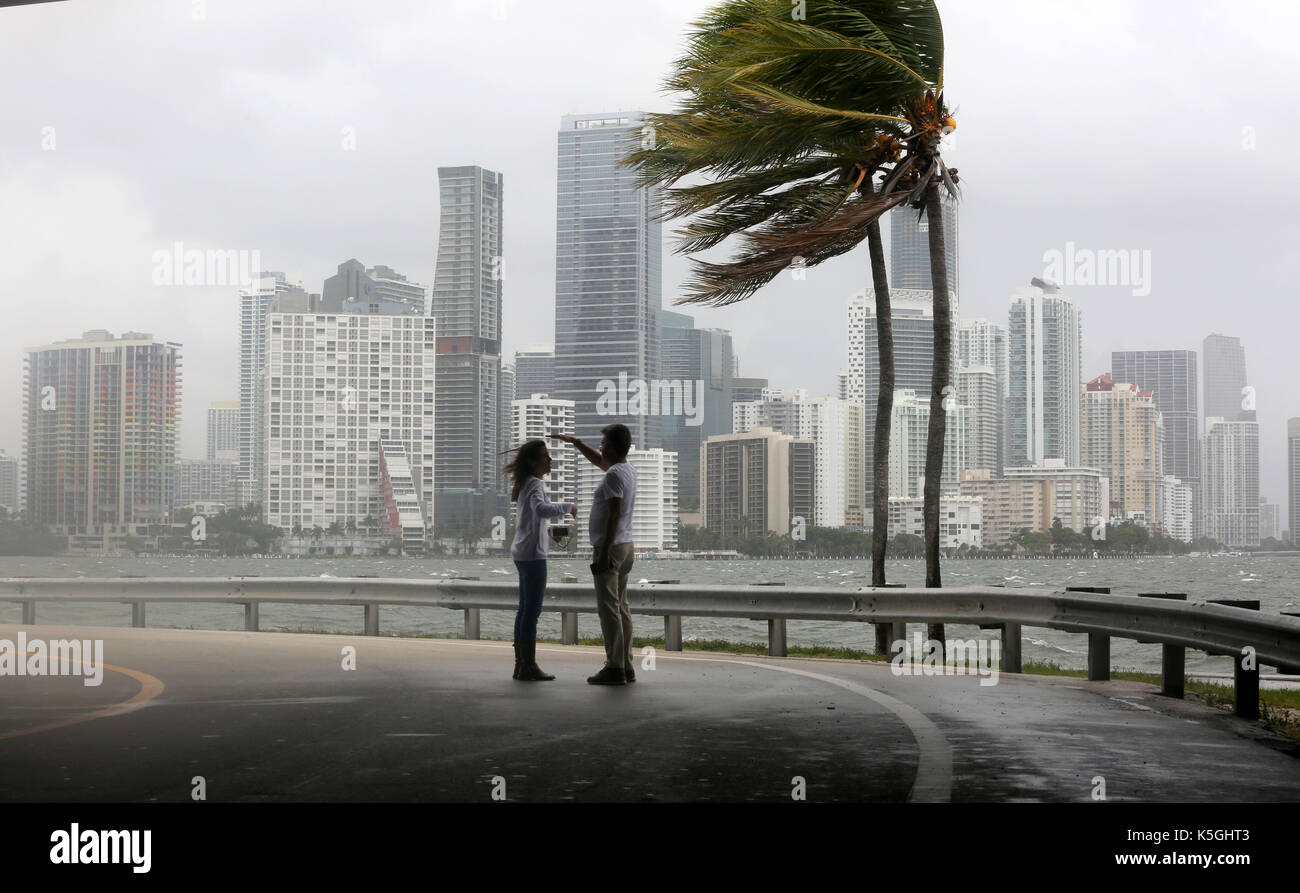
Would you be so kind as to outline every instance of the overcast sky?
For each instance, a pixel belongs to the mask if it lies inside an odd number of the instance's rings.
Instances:
[[[143,331],[184,345],[183,456],[202,457],[206,405],[237,394],[237,300],[234,288],[155,286],[152,254],[179,241],[189,248],[258,250],[265,269],[283,270],[313,292],[347,258],[391,266],[426,286],[432,283],[438,219],[436,167],[478,163],[505,177],[505,354],[553,333],[556,143],[560,114],[628,109],[671,110],[661,85],[688,24],[711,3],[684,0],[480,0],[325,2],[246,0],[82,1],[0,9],[0,264],[5,315],[0,331],[0,447],[20,453],[22,349],[100,329]],[[1065,286],[1083,312],[1085,380],[1107,370],[1115,349],[1197,349],[1211,331],[1242,338],[1261,423],[1262,495],[1285,506],[1285,422],[1300,413],[1300,320],[1294,272],[1300,230],[1295,148],[1300,142],[1295,93],[1300,61],[1290,41],[1300,28],[1300,3],[1280,0],[941,0],[947,44],[946,87],[959,127],[949,158],[964,178],[960,241],[962,313],[1005,323],[1010,294],[1044,272],[1044,253],[1075,248],[1151,252],[1150,286]],[[699,324],[732,330],[743,374],[830,395],[845,360],[845,306],[867,282],[865,247],[794,280],[784,276],[742,305],[694,312]],[[664,306],[675,302],[688,265],[671,253],[665,261]]]

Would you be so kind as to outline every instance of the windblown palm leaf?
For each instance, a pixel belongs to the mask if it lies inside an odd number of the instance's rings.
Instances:
[[[956,186],[936,150],[947,116],[942,104],[942,28],[933,0],[818,0],[807,5],[805,21],[795,20],[787,0],[737,0],[716,9],[697,24],[666,85],[684,96],[676,113],[648,116],[654,143],[631,154],[627,162],[640,168],[642,183],[665,186],[663,217],[690,217],[676,250],[690,254],[713,248],[735,235],[741,240],[738,252],[729,264],[698,260],[683,303],[729,304],[747,298],[793,262],[811,266],[849,251],[865,237],[867,226],[891,208],[908,201],[917,206],[926,185],[933,177],[946,177],[950,189]],[[880,169],[892,170],[881,194],[874,193],[869,178]],[[699,185],[675,185],[699,174],[712,178]]]

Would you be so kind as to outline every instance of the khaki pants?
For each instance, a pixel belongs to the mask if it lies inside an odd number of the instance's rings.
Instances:
[[[632,621],[627,598],[627,581],[634,562],[634,543],[613,544],[610,551],[613,570],[593,575],[595,587],[598,613],[607,656],[606,666],[628,670],[634,668],[631,654],[632,640]]]

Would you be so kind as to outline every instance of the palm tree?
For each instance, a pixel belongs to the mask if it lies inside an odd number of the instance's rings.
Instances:
[[[951,312],[943,245],[941,187],[956,195],[956,172],[948,169],[940,155],[940,139],[956,126],[943,101],[943,34],[935,0],[820,0],[803,8],[804,19],[792,20],[790,4],[773,0],[729,0],[697,23],[666,85],[684,96],[677,112],[649,116],[652,140],[626,159],[641,170],[644,184],[666,187],[664,217],[692,216],[677,250],[690,254],[713,248],[732,236],[740,236],[739,250],[729,263],[696,262],[683,302],[725,305],[744,300],[793,263],[810,267],[851,250],[865,238],[873,250],[880,216],[903,203],[927,214],[935,308],[934,362],[924,495],[926,586],[940,587],[938,528],[947,389],[950,379]],[[891,332],[882,327],[882,385],[878,408],[892,407]],[[877,496],[873,503],[873,524],[887,508],[887,490],[879,490],[887,449],[875,449]],[[872,259],[878,309],[889,307],[882,252]],[[873,583],[883,580],[883,551],[887,529],[873,536]],[[876,442],[888,432],[889,412],[877,412]],[[673,185],[702,173],[714,179],[698,185]],[[874,185],[876,171],[886,171],[879,192]]]

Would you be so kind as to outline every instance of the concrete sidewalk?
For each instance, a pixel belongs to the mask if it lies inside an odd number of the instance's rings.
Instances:
[[[490,801],[495,791],[511,801],[788,801],[800,789],[809,801],[1090,801],[1103,782],[1108,801],[1217,802],[1300,801],[1300,764],[1293,746],[1250,723],[1192,701],[1169,701],[1145,684],[1003,674],[996,686],[980,686],[980,677],[895,676],[884,663],[656,652],[654,669],[639,669],[636,685],[592,687],[584,679],[600,666],[603,650],[540,645],[538,663],[559,678],[549,683],[511,681],[512,650],[507,642],[247,632],[0,625],[0,639],[102,638],[107,669],[102,686],[85,687],[80,676],[0,677],[0,801],[189,801],[195,776],[203,776],[209,801]],[[342,668],[348,648],[355,649],[355,670]]]

